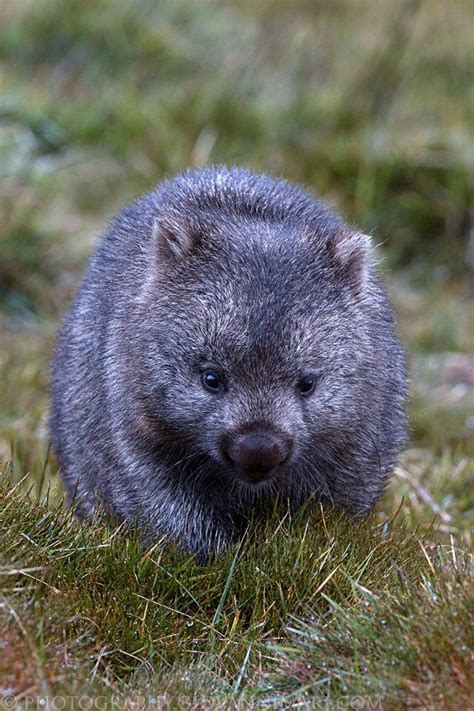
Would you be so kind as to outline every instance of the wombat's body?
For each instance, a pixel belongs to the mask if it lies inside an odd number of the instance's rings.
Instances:
[[[271,509],[276,495],[296,506],[312,493],[357,515],[369,510],[381,494],[404,437],[405,374],[403,352],[394,333],[391,311],[372,267],[369,239],[351,230],[312,197],[293,185],[242,170],[215,167],[187,172],[124,209],[101,240],[74,305],[61,332],[53,370],[52,436],[68,492],[82,514],[92,514],[100,502],[121,520],[138,523],[148,542],[167,536],[204,555],[240,533],[254,507]]]

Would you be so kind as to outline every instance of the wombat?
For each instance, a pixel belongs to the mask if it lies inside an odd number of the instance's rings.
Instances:
[[[347,225],[310,194],[287,182],[238,168],[209,167],[187,171],[124,209],[101,239],[74,304],[61,331],[53,367],[51,433],[69,497],[75,501],[79,514],[88,516],[103,507],[120,520],[137,524],[147,542],[170,539],[204,557],[240,535],[254,511],[271,511],[277,499],[296,507],[310,496],[358,516],[370,510],[381,495],[405,436],[404,405],[406,378],[403,350],[395,334],[392,312],[374,268],[370,239]]]

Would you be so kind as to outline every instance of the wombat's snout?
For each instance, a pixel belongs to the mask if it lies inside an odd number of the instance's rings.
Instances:
[[[242,433],[228,434],[223,437],[221,446],[226,459],[230,460],[244,475],[247,480],[257,482],[263,479],[276,467],[281,464],[289,457],[292,447],[292,439],[263,430],[252,430]]]

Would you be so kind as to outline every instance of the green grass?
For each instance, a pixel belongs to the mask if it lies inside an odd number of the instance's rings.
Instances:
[[[408,693],[435,700],[449,688],[450,698],[467,699],[469,666],[468,648],[472,638],[469,615],[469,569],[467,555],[454,544],[436,546],[395,520],[383,524],[375,518],[355,525],[339,514],[287,515],[252,530],[240,546],[204,567],[174,548],[143,550],[135,536],[99,523],[81,527],[63,507],[27,498],[20,488],[3,487],[0,521],[3,613],[11,637],[20,636],[32,663],[10,682],[53,697],[57,695],[113,693],[101,684],[108,680],[117,695],[150,694],[165,688],[182,708],[202,673],[210,685],[218,683],[229,703],[262,703],[294,697],[319,700],[367,693],[394,705]],[[206,685],[198,703],[206,705]]]
[[[418,708],[468,708],[473,699],[470,678],[472,671],[471,651],[473,638],[472,619],[474,611],[472,577],[468,558],[454,547],[440,548],[428,555],[420,540],[419,544],[426,553],[427,565],[418,567],[415,579],[408,577],[405,567],[399,571],[398,585],[391,584],[383,594],[353,581],[358,600],[354,605],[341,605],[339,599],[323,594],[330,610],[320,624],[299,619],[288,629],[291,639],[290,644],[276,649],[279,668],[273,684],[281,694],[287,691],[287,697],[323,706],[330,699],[358,697],[366,699],[366,705],[397,708],[406,704]]]
[[[173,2],[90,0],[4,0],[0,5],[0,455],[3,465],[0,487],[0,696],[13,693],[23,709],[56,696],[75,709],[81,696],[124,708],[367,708],[468,709],[472,703],[472,573],[470,569],[474,513],[474,300],[472,291],[473,95],[472,2],[343,0],[293,3],[289,0]],[[410,439],[382,501],[371,519],[354,526],[332,512],[277,518],[249,532],[242,546],[204,568],[173,548],[143,551],[136,536],[99,521],[82,527],[66,509],[47,429],[49,363],[60,316],[69,303],[98,234],[119,207],[169,173],[208,162],[234,162],[278,174],[311,186],[362,228],[374,234],[410,360]]]

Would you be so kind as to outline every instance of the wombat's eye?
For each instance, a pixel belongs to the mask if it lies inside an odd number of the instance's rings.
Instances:
[[[314,392],[316,386],[317,378],[313,375],[304,377],[298,384],[298,389],[301,395],[306,397],[310,395]]]
[[[218,393],[222,388],[222,383],[219,377],[216,372],[210,369],[206,369],[201,376],[201,381],[204,388],[210,392],[214,393]]]

